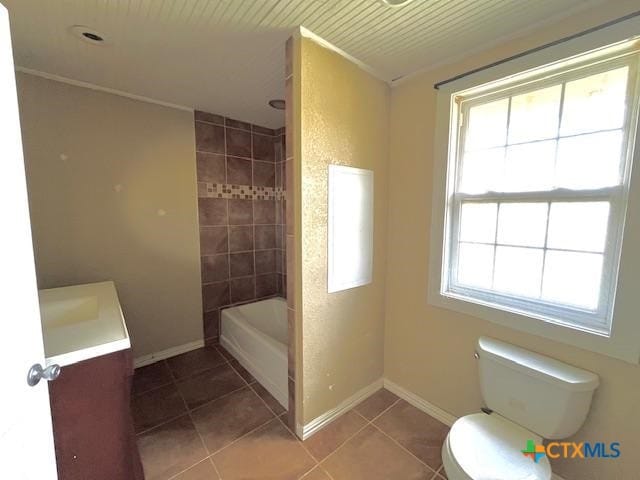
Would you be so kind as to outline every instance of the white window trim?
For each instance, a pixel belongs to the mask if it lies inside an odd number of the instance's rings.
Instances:
[[[437,95],[436,126],[434,141],[434,160],[432,218],[430,249],[428,299],[430,304],[476,317],[511,328],[589,350],[636,364],[640,362],[640,302],[638,296],[640,281],[640,133],[630,144],[634,145],[634,163],[636,167],[631,174],[628,196],[628,207],[626,211],[625,227],[611,332],[607,335],[594,331],[581,330],[573,327],[545,321],[544,316],[533,317],[514,310],[506,311],[504,306],[494,307],[488,302],[462,300],[454,295],[444,296],[441,292],[443,277],[442,267],[447,220],[447,185],[455,180],[455,175],[448,175],[447,169],[449,158],[457,152],[450,151],[450,145],[456,145],[456,138],[449,139],[451,119],[457,114],[457,106],[453,100],[453,94],[524,72],[633,38],[640,29],[640,19],[635,18],[610,27],[457,80],[440,88]]]

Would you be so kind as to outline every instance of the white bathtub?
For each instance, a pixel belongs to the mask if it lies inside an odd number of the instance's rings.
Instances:
[[[287,309],[286,300],[279,298],[274,298],[221,310],[221,335],[220,342],[256,379],[263,386],[273,395],[284,408],[288,408],[288,383],[287,378],[288,364],[288,338]]]

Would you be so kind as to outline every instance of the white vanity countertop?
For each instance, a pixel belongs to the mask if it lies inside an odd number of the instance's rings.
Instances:
[[[108,280],[104,282],[49,289],[39,291],[40,308],[42,321],[46,364],[49,365],[54,363],[63,366],[129,348],[131,343],[120,305],[114,283]]]

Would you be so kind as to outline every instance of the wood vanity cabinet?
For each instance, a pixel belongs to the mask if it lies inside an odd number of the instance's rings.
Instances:
[[[59,480],[143,480],[144,476],[137,447],[130,409],[131,385],[133,373],[133,364],[130,348],[62,367],[60,377],[49,384],[55,448]]]

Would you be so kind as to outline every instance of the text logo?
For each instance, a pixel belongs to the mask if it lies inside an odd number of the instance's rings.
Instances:
[[[546,445],[537,445],[533,440],[529,439],[525,449],[521,452],[526,456],[530,458],[535,462],[538,463],[540,459],[546,456],[552,459],[563,458],[575,459],[596,458],[618,458],[621,454],[619,442],[612,442],[608,444],[601,442],[589,443],[591,442],[551,442]]]

